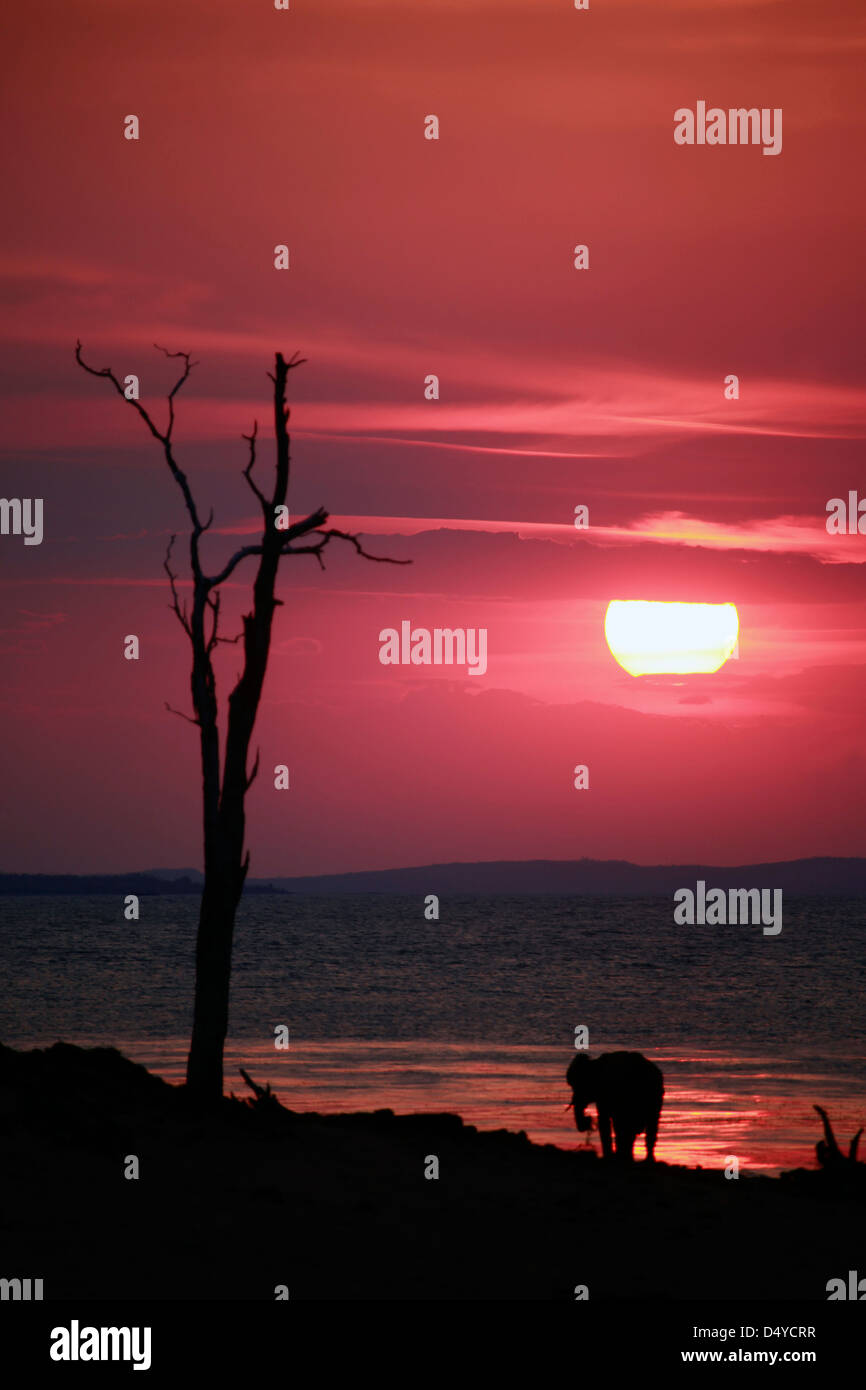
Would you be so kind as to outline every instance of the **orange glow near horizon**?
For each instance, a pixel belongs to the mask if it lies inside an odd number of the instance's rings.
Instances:
[[[605,636],[609,649],[616,660],[630,675],[661,674],[711,673],[718,670],[735,651],[740,623],[734,604],[716,604],[613,600],[608,606],[605,618]]]

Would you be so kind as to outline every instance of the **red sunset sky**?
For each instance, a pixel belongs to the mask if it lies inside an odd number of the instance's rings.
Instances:
[[[272,354],[301,351],[309,363],[291,376],[294,516],[320,505],[411,567],[375,566],[332,548],[324,575],[310,558],[285,561],[269,676],[257,730],[263,768],[290,765],[289,793],[263,772],[248,799],[252,875],[339,871],[450,860],[594,857],[729,863],[817,854],[865,854],[866,536],[828,537],[826,502],[855,488],[865,497],[863,75],[866,15],[860,0],[593,0],[585,13],[566,0],[295,0],[281,13],[268,0],[51,1],[18,9],[7,44],[0,404],[0,494],[45,499],[44,544],[0,536],[4,871],[93,872],[201,862],[196,732],[163,706],[188,707],[188,646],[169,609],[162,563],[169,534],[186,530],[182,505],[159,452],[130,408],[73,363],[77,336],[92,364],[140,375],[143,402],[157,412],[173,373],[151,344],[190,351],[200,364],[178,400],[176,447],[203,511],[217,512],[205,555],[214,571],[255,526],[240,435],[260,419],[262,481],[268,476]],[[737,603],[741,654],[714,676],[634,681],[612,659],[603,640],[604,611],[613,597]],[[378,632],[408,619],[416,626],[487,627],[487,675],[380,666]],[[676,146],[673,112],[697,104],[783,109],[783,151]],[[233,633],[253,574],[242,569],[226,592],[224,632]],[[239,659],[230,646],[220,656],[223,699]],[[141,660],[122,659],[124,634],[140,635]],[[572,790],[574,764],[590,766],[590,791]],[[290,245],[291,270],[273,269],[275,244]],[[575,504],[589,505],[591,529],[573,531]],[[572,268],[575,244],[590,246],[590,270]],[[126,114],[139,115],[141,140],[122,138]],[[427,374],[440,376],[441,400],[424,401]],[[740,376],[740,400],[723,399],[726,374]],[[440,140],[424,140],[424,116],[440,118]]]

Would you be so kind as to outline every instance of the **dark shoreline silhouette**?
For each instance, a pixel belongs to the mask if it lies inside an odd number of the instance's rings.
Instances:
[[[38,896],[43,895],[79,895],[84,896],[106,894],[149,896],[202,894],[202,881],[185,876],[161,879],[151,875],[138,873],[125,875],[46,875],[0,874],[0,895]],[[248,883],[244,893],[268,893],[282,890],[272,888],[267,881]]]
[[[817,857],[783,861],[726,866],[701,864],[644,866],[621,860],[552,860],[469,862],[298,877],[248,878],[244,891],[339,895],[356,893],[502,895],[670,896],[680,887],[692,885],[699,879],[724,889],[761,885],[781,889],[790,895],[855,897],[866,896],[866,858]],[[0,894],[129,892],[144,894],[201,892],[202,878],[196,869],[163,869],[121,874],[58,875],[0,873]]]
[[[46,1298],[274,1299],[277,1285],[287,1285],[292,1299],[569,1299],[585,1284],[592,1299],[826,1299],[826,1283],[854,1268],[866,1243],[864,1185],[844,1169],[799,1169],[780,1178],[745,1175],[728,1182],[720,1172],[667,1165],[605,1163],[592,1152],[536,1145],[509,1131],[480,1132],[453,1114],[394,1115],[392,1111],[329,1115],[292,1112],[261,1088],[248,1100],[232,1097],[208,1107],[112,1050],[57,1045],[24,1053],[0,1046],[0,1159],[4,1171],[3,1274],[43,1278]],[[139,1179],[123,1178],[128,1155],[139,1157]],[[439,1159],[439,1179],[424,1178],[431,1154]]]

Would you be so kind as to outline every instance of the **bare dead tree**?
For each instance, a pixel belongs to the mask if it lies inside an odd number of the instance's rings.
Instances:
[[[163,452],[166,463],[181,492],[190,521],[189,560],[192,582],[191,607],[181,601],[171,559],[175,535],[169,543],[164,563],[171,591],[171,607],[192,646],[191,689],[194,717],[183,715],[199,728],[203,791],[204,879],[197,936],[194,1020],[186,1076],[188,1089],[205,1100],[218,1100],[223,1093],[223,1054],[227,1028],[232,946],[235,918],[249,866],[249,851],[245,849],[245,797],[258,771],[259,757],[248,771],[249,750],[267,667],[274,611],[283,602],[274,595],[279,565],[285,556],[312,555],[324,569],[323,553],[332,540],[348,541],[362,558],[379,563],[411,563],[368,553],[358,536],[327,526],[328,514],[323,507],[283,529],[276,524],[286,505],[290,479],[289,409],[286,399],[288,373],[307,359],[276,354],[273,389],[276,455],[273,491],[269,498],[254,479],[258,426],[247,436],[248,460],[242,474],[262,513],[261,540],[238,549],[215,576],[202,568],[200,541],[213,523],[213,510],[203,521],[187,478],[174,456],[175,399],[195,366],[188,353],[160,351],[183,362],[183,370],[168,395],[168,422],[161,430],[138,399],[129,400],[120,381],[110,368],[97,369],[84,362],[80,340],[74,349],[77,362],[88,374],[107,379],[138,413]],[[219,635],[220,587],[250,557],[258,561],[253,587],[252,610],[243,617],[243,631],[235,640]],[[228,698],[228,715],[222,767],[220,761],[217,689],[212,657],[219,642],[243,640],[243,667]]]

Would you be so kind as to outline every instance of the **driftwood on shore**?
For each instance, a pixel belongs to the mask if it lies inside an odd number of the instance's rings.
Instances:
[[[255,1082],[244,1068],[239,1068],[240,1073],[246,1083],[254,1093],[254,1099],[247,1098],[246,1103],[250,1108],[254,1108],[258,1112],[279,1113],[285,1116],[289,1113],[281,1104],[276,1094],[267,1081],[263,1087]]]
[[[816,1156],[822,1168],[832,1171],[857,1171],[859,1176],[866,1176],[866,1165],[857,1163],[857,1154],[860,1139],[864,1131],[862,1126],[856,1133],[850,1143],[847,1156],[841,1151],[835,1137],[828,1114],[821,1106],[815,1105],[815,1109],[822,1119],[825,1137],[816,1144]]]

